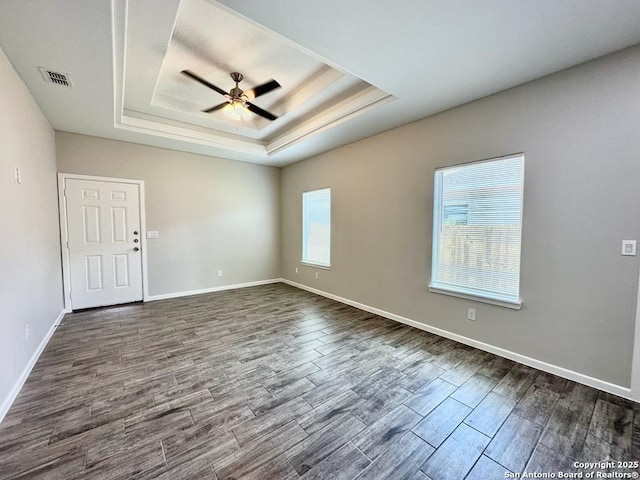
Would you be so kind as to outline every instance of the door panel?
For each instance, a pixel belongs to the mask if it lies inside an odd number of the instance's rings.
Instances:
[[[142,269],[141,260],[139,186],[136,184],[73,179],[65,179],[65,193],[70,267],[71,301],[73,309],[85,308],[124,303],[142,300]]]
[[[111,211],[112,225],[112,239],[113,243],[126,243],[127,239],[126,237],[127,233],[127,211],[125,207],[112,207]]]
[[[83,206],[83,225],[85,244],[92,244],[90,243],[99,244],[100,242],[100,212],[98,208],[94,206]]]
[[[103,290],[102,258],[102,256],[98,255],[85,256],[86,282],[86,288],[90,291]]]
[[[129,266],[128,262],[129,260],[129,256],[125,254],[117,254],[113,256],[114,260],[114,278],[115,280],[114,287],[117,288],[129,287]]]

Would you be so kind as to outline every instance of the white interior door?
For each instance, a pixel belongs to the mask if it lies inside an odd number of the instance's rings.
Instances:
[[[141,236],[139,184],[74,179],[66,178],[64,194],[66,205],[71,305],[73,309],[78,309],[125,303],[142,300],[143,296],[142,283]]]

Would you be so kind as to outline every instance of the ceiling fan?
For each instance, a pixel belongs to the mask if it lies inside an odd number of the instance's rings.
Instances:
[[[248,110],[271,121],[277,119],[277,116],[257,106],[249,101],[250,98],[256,98],[282,86],[276,80],[272,80],[245,91],[239,88],[238,84],[243,80],[243,74],[234,71],[230,75],[236,85],[228,93],[204,79],[188,70],[184,70],[180,72],[222,95],[227,97],[227,101],[202,111],[205,113],[210,113],[218,110],[230,105],[232,111],[237,117],[241,117],[245,110]]]

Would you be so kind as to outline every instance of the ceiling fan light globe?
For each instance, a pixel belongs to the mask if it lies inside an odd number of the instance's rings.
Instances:
[[[240,118],[243,116],[246,110],[245,106],[244,106],[243,102],[238,101],[233,103],[233,109],[236,116]]]
[[[223,110],[226,116],[235,120],[240,120],[242,117],[237,114],[233,104],[229,103],[228,105],[223,108]]]

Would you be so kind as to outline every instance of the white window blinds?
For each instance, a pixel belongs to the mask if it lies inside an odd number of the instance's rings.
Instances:
[[[331,191],[328,187],[324,189],[304,192],[302,198],[303,210],[302,255],[302,262],[310,264],[328,267],[330,266],[331,222]]]
[[[520,255],[524,172],[524,154],[439,169],[435,171],[434,194],[434,216],[431,288],[519,306]]]

